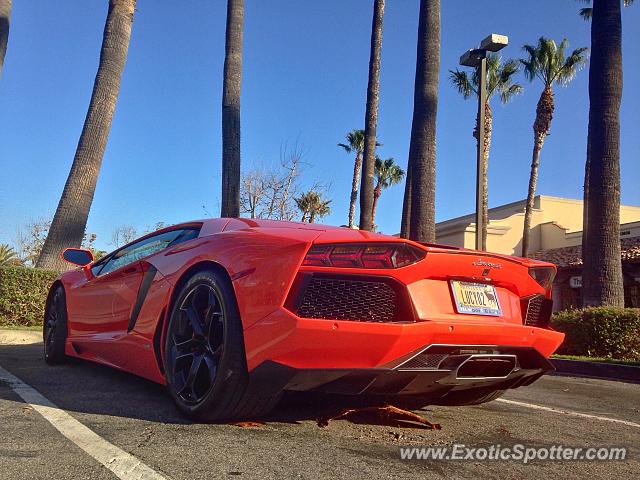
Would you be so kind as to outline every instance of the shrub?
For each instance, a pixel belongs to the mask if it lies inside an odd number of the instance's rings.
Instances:
[[[553,315],[551,322],[553,328],[566,334],[565,341],[558,351],[559,354],[601,357],[631,360],[640,360],[640,309],[628,308],[594,307],[580,310],[569,310],[557,313]]]
[[[57,276],[57,272],[32,268],[20,267],[0,267],[0,325],[37,325],[42,323],[45,303],[49,288]]]

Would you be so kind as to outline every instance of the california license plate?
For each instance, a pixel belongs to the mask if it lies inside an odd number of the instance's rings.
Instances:
[[[501,316],[502,312],[495,288],[493,285],[452,280],[451,285],[456,306],[457,312],[463,314],[469,314],[493,316]]]

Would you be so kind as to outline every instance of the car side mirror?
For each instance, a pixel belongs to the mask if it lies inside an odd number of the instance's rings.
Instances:
[[[87,266],[93,262],[93,255],[91,251],[83,249],[73,248],[68,248],[63,251],[62,258],[67,262],[83,267]]]

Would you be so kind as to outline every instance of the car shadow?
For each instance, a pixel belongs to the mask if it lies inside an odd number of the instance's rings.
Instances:
[[[84,360],[70,359],[62,365],[48,366],[42,358],[42,344],[26,345],[0,345],[0,366],[40,392],[45,397],[62,409],[71,413],[103,415],[135,419],[152,422],[175,424],[188,424],[193,423],[178,411],[165,387],[132,374]],[[351,403],[347,399],[310,393],[286,394],[269,416],[257,420],[267,423],[289,423],[294,424],[310,420],[329,419],[347,408],[361,406]],[[390,425],[371,415],[362,415],[348,419],[357,423]],[[0,400],[16,400],[15,393],[9,388],[0,388]]]

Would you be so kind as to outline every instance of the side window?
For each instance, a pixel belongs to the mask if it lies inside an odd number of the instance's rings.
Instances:
[[[112,255],[102,269],[100,269],[98,274],[102,275],[110,272],[132,263],[138,260],[153,254],[168,247],[197,237],[199,233],[198,229],[191,228],[174,230],[149,237],[138,242],[134,243]]]

